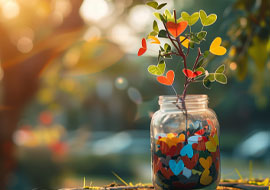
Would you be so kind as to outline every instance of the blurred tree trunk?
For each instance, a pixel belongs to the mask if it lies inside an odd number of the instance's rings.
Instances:
[[[4,26],[0,25],[0,31],[1,35],[0,40],[0,47],[2,67],[4,72],[4,77],[2,83],[2,95],[3,93],[2,105],[0,108],[0,189],[5,190],[16,163],[14,155],[15,151],[15,147],[12,138],[13,134],[16,129],[21,114],[27,104],[35,94],[39,87],[39,77],[43,69],[53,59],[59,57],[76,39],[77,41],[79,35],[82,30],[84,24],[79,14],[79,10],[82,0],[71,0],[72,8],[72,12],[64,20],[61,26],[55,29],[54,33],[42,40],[42,47],[35,45],[34,49],[29,53],[24,55],[19,52],[9,39],[8,33]],[[53,46],[49,44],[55,44],[56,39],[60,40]],[[62,37],[69,37],[69,40]]]

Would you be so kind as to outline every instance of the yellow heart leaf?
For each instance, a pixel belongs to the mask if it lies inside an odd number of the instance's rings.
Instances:
[[[212,164],[212,157],[210,156],[208,156],[207,159],[201,157],[199,160],[200,163],[204,169],[209,169]]]
[[[149,43],[156,44],[160,44],[160,43],[159,39],[154,36],[148,36],[148,40],[149,39],[153,40]]]
[[[183,36],[180,36],[180,42],[182,42],[182,45],[186,48],[188,48],[188,45],[189,45],[189,39],[185,39],[186,37]],[[184,40],[184,41],[183,40]],[[182,41],[183,41],[183,42]]]
[[[213,136],[215,137],[209,136],[209,141],[208,141],[205,143],[206,147],[206,149],[210,152],[216,152],[217,147],[219,144],[218,136],[216,135]]]
[[[203,185],[209,185],[212,181],[213,179],[210,175],[209,177],[210,172],[208,168],[207,170],[204,170],[202,174],[200,179],[200,183]]]
[[[223,55],[227,52],[226,48],[225,48],[222,46],[221,45],[222,39],[220,37],[216,37],[212,42],[210,46],[210,49],[209,50],[212,54],[217,55]]]
[[[177,135],[178,134],[170,133],[166,135],[168,136],[166,137],[164,137],[160,138],[158,142],[156,143],[159,144],[160,144],[160,140],[161,141],[167,144],[169,147],[170,149],[172,146],[176,146],[179,143],[185,141],[185,135],[183,134],[181,134],[178,138]]]

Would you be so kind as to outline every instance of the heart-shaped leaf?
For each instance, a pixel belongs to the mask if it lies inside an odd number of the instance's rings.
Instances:
[[[153,31],[149,33],[148,36],[157,36],[159,33],[155,31]]]
[[[157,10],[159,10],[163,8],[163,7],[167,5],[167,3],[164,3],[160,4],[157,8]]]
[[[143,38],[141,44],[142,42],[142,47],[140,48],[138,52],[138,56],[140,56],[144,54],[146,52],[147,48],[146,40],[147,39]]]
[[[171,51],[171,46],[167,43],[165,43],[164,46],[164,50],[167,52]]]
[[[154,36],[148,36],[148,40],[149,39],[153,40],[149,43],[156,44],[160,44],[160,43],[159,39]]]
[[[215,80],[214,75],[215,74],[211,73],[203,79],[203,84],[205,88],[210,89],[212,82],[216,81]]]
[[[175,22],[174,13],[172,15],[171,13],[167,8],[164,12],[164,16],[166,17],[167,21]]]
[[[226,48],[225,48],[222,46],[221,45],[222,39],[220,37],[216,37],[212,42],[210,46],[210,47],[209,51],[213,54],[216,55],[220,55],[220,56],[225,54],[227,52]]]
[[[192,43],[200,44],[201,40],[197,37],[197,35],[192,33],[191,36],[190,41],[194,42]]]
[[[214,24],[217,19],[217,15],[215,14],[211,14],[207,16],[207,15],[204,10],[200,10],[199,13],[199,17],[200,15],[201,22],[203,26],[208,26]]]
[[[223,73],[225,69],[225,65],[224,64],[220,66],[216,69],[215,73]]]
[[[161,13],[155,12],[152,14],[158,19],[164,23],[166,23],[166,19],[162,16],[164,15],[159,14]]]
[[[161,60],[157,66],[155,65],[151,65],[148,67],[148,71],[150,74],[158,76],[163,75],[164,71],[165,71],[166,65],[164,60],[162,60],[162,62]]]
[[[175,38],[182,34],[186,28],[188,24],[186,21],[183,21],[179,23],[169,22],[166,23],[166,26],[168,30]]]
[[[182,12],[181,14],[181,18],[185,21],[187,21],[189,26],[190,26],[194,25],[198,20],[199,18],[199,14],[200,13],[196,12],[191,15],[190,15],[186,12]]]
[[[205,74],[205,69],[203,67],[199,67],[194,71],[199,71],[203,73],[201,74]]]
[[[214,82],[215,80],[214,73],[209,73],[208,78],[210,81],[210,82]]]
[[[193,79],[194,78],[202,74],[204,72],[200,71],[197,71],[193,72],[192,70],[188,69],[184,69],[182,70],[186,77],[189,78]]]
[[[223,84],[227,84],[227,77],[222,73],[215,73],[214,76],[215,76],[215,80],[220,83]]]
[[[156,1],[150,1],[146,3],[147,5],[157,10],[159,10],[163,8],[163,7],[167,5],[167,3],[163,3],[159,5],[158,4]]]
[[[155,1],[152,1],[148,2],[145,4],[155,9],[157,9],[158,5],[159,4]]]
[[[179,38],[182,45],[186,48],[188,48],[189,44],[189,39],[183,36],[179,36],[181,37]]]
[[[205,31],[199,31],[201,32],[197,33],[197,36],[200,41],[205,40],[205,38],[207,34],[207,32]]]
[[[164,85],[170,86],[172,85],[174,81],[174,75],[175,77],[174,72],[173,70],[169,70],[166,74],[166,76],[158,76],[157,79],[158,82]]]
[[[158,37],[165,38],[169,38],[167,36],[167,32],[166,31],[162,29],[162,30],[159,31]]]
[[[159,33],[159,29],[156,21],[155,19],[153,22],[153,31],[155,31],[155,32]]]

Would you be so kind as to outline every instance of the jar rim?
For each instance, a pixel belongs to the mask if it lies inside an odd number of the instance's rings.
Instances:
[[[204,102],[209,100],[208,95],[204,94],[188,94],[189,95],[186,95],[185,100],[186,104],[188,102]],[[164,103],[172,103],[177,101],[178,99],[178,103],[181,103],[182,101],[181,96],[177,97],[176,95],[162,95],[160,96],[159,97],[159,104]]]

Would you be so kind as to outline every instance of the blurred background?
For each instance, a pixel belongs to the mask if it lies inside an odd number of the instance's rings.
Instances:
[[[117,180],[112,171],[128,182],[151,182],[149,129],[151,116],[158,108],[158,95],[174,94],[170,88],[157,84],[154,78],[147,73],[147,66],[155,63],[158,50],[150,45],[145,57],[137,57],[137,51],[141,44],[141,38],[146,36],[151,30],[154,17],[151,8],[144,5],[145,1],[139,0],[0,0],[0,159],[0,189],[20,190],[39,189],[52,189],[83,186],[83,176],[90,185],[104,185]],[[187,93],[205,93],[209,95],[210,101],[209,106],[215,110],[218,116],[221,130],[222,178],[239,178],[234,168],[237,168],[244,177],[250,177],[249,168],[253,167],[252,178],[270,177],[270,59],[270,0],[228,0],[224,1],[208,0],[166,0],[168,10],[175,8],[179,17],[182,10],[191,13],[204,9],[208,14],[215,13],[219,16],[214,25],[207,28],[207,41],[203,43],[201,49],[207,50],[212,40],[217,36],[221,36],[228,50],[226,56],[215,58],[209,65],[209,72],[222,63],[227,65],[228,85],[214,84],[211,90],[205,90],[201,84],[192,85]],[[176,90],[180,93],[183,89],[183,77],[177,70]],[[194,50],[189,57],[192,62],[196,54]],[[174,68],[173,60],[168,64],[168,68]],[[195,26],[195,30],[200,28],[199,21]]]

